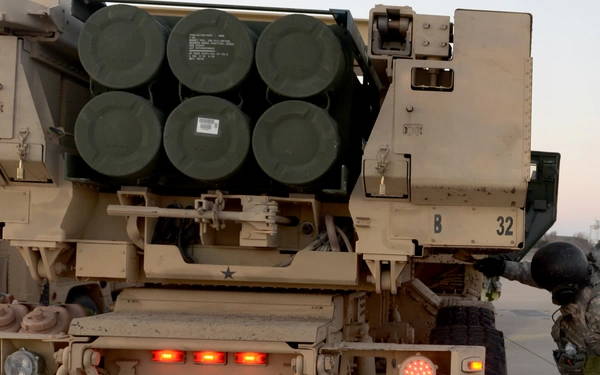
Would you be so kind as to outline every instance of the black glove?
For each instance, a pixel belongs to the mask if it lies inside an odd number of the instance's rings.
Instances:
[[[484,259],[478,260],[474,263],[474,268],[479,271],[483,273],[486,277],[495,277],[500,276],[504,273],[506,266],[505,260],[499,257],[492,256]]]

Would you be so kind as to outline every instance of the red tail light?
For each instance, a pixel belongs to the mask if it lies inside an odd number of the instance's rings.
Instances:
[[[194,362],[198,364],[213,365],[217,365],[226,364],[227,355],[223,352],[204,351],[193,352],[194,356]]]
[[[152,360],[156,362],[167,363],[181,363],[185,362],[185,352],[181,351],[173,350],[157,350],[152,352]]]
[[[436,368],[434,364],[430,360],[425,357],[421,356],[414,356],[409,358],[404,362],[402,363],[400,373],[402,375],[436,375]]]
[[[248,365],[266,365],[268,356],[266,353],[250,352],[236,352],[235,355],[235,361],[237,364]]]

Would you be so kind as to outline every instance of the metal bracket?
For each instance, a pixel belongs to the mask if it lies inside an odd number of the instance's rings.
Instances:
[[[195,201],[195,209],[200,213],[209,213],[210,218],[203,218],[199,219],[202,226],[202,232],[206,231],[205,225],[210,225],[213,229],[218,230],[225,229],[226,224],[220,222],[225,220],[222,219],[220,213],[224,210],[225,206],[225,201],[223,195],[220,191],[217,191],[216,198],[212,201],[205,199],[200,199]]]
[[[140,217],[134,216],[127,217],[126,230],[128,236],[132,243],[136,245],[139,249],[144,249],[145,243],[143,232],[143,221],[141,226],[139,218]]]
[[[55,267],[57,263],[59,257],[63,252],[66,248],[39,248],[39,252],[42,260],[43,273],[38,270],[41,276],[45,276],[48,280],[52,281],[57,279],[57,273]],[[44,273],[45,275],[41,274]]]
[[[535,171],[529,184],[526,199],[525,241],[523,250],[514,254],[513,260],[518,261],[523,258],[536,243],[556,221],[557,214],[558,192],[560,161],[560,154],[558,153],[531,151],[531,160],[532,166],[535,165]]]
[[[41,281],[41,278],[37,271],[37,265],[39,261],[40,257],[39,253],[34,251],[32,247],[18,247],[19,252],[26,264],[31,276],[33,280],[37,281]]]
[[[61,273],[66,270],[60,260],[61,258],[70,248],[65,245],[58,244],[56,247],[41,247],[17,246],[21,256],[24,260],[30,272],[31,277],[36,281],[40,281],[43,279],[47,279],[51,281],[56,280]]]
[[[408,263],[408,256],[400,256],[384,255],[380,256],[369,254],[365,254],[364,259],[371,273],[369,280],[375,284],[376,293],[389,290],[394,296],[398,291],[398,278],[405,267]]]

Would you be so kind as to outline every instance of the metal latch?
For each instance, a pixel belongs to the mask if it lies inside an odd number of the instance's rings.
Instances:
[[[25,143],[30,133],[29,127],[28,129],[23,129],[19,131],[19,144],[17,144],[17,151],[19,159],[18,165],[16,173],[16,180],[24,180],[25,176],[24,175],[24,161],[28,153],[29,145]]]
[[[381,146],[377,153],[376,157],[377,163],[375,167],[380,176],[379,195],[386,195],[385,174],[387,167],[389,163],[387,159],[388,159],[390,149],[388,145],[383,145],[385,146]]]

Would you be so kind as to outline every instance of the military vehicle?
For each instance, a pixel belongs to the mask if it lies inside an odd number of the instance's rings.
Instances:
[[[530,14],[457,9],[453,17],[418,14],[411,7],[377,5],[366,20],[355,20],[347,10],[314,10],[132,0],[106,4],[92,0],[3,0],[0,4],[0,222],[4,223],[3,238],[18,249],[33,279],[126,282],[139,285],[121,291],[111,312],[89,316],[75,305],[3,304],[0,317],[0,358],[3,374],[114,374],[394,374],[411,375],[506,374],[503,335],[494,326],[493,306],[485,300],[497,285],[472,269],[473,260],[501,252],[519,260],[556,220],[559,154],[531,151],[532,19]]]

